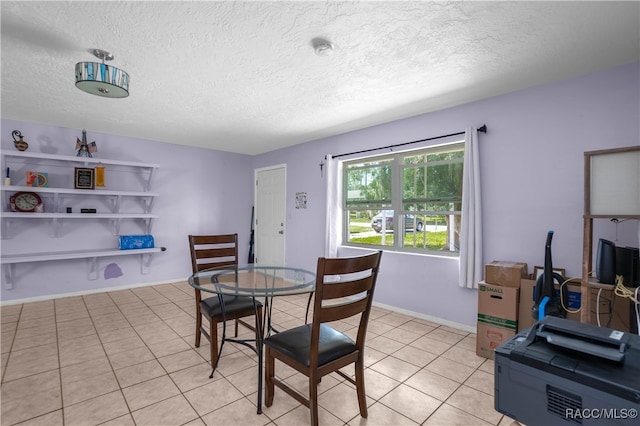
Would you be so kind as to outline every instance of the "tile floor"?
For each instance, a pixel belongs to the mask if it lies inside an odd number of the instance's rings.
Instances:
[[[308,410],[277,388],[273,407],[265,407],[262,415],[256,415],[257,381],[257,358],[251,350],[240,345],[226,343],[214,379],[209,379],[208,347],[205,339],[200,348],[194,348],[195,308],[193,289],[185,282],[1,307],[1,425],[283,425],[304,425],[310,423]],[[366,358],[366,386],[369,408],[368,420],[360,417],[354,388],[336,374],[324,377],[319,387],[320,424],[327,425],[509,425],[513,421],[493,409],[493,362],[475,355],[475,335],[413,317],[374,307],[368,331]],[[303,324],[307,296],[292,296],[275,300],[273,321],[281,329]],[[301,391],[306,389],[306,378],[282,364],[276,363],[276,374]],[[355,326],[343,321],[336,326],[347,333]]]

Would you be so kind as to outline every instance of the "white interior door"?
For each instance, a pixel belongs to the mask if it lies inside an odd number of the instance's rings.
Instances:
[[[255,204],[256,216],[255,231],[256,263],[263,265],[285,265],[286,207],[286,164],[268,168],[256,170],[256,189]]]

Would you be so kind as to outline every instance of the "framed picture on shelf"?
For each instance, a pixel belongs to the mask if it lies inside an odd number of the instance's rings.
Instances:
[[[533,280],[537,280],[544,272],[544,267],[542,266],[534,266],[534,269]],[[566,279],[566,270],[563,268],[555,268],[554,266],[553,271],[554,273],[558,273],[561,276]],[[557,279],[554,279],[554,284],[562,284],[557,281]]]
[[[74,189],[95,189],[95,169],[91,168],[84,168],[76,167],[74,175]]]

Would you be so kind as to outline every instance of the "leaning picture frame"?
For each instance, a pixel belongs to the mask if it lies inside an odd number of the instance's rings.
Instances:
[[[84,168],[76,167],[74,174],[74,189],[95,189],[95,169],[91,168]]]
[[[542,266],[534,266],[533,279],[533,280],[537,280],[544,272],[544,267]],[[565,268],[555,268],[554,266],[553,271],[555,273],[557,273],[566,279],[566,272]],[[558,281],[554,279],[554,284],[563,284],[558,282],[557,282]]]

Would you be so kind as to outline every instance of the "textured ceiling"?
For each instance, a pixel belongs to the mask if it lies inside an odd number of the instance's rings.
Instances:
[[[441,2],[419,1],[352,2],[227,2],[77,2],[1,1],[1,117],[248,154],[257,154],[339,133],[407,117],[640,60],[640,2]],[[95,48],[111,51],[116,58],[109,63],[130,73],[130,97],[122,99],[105,99],[75,89],[75,63],[98,60],[88,52]],[[336,47],[330,56],[316,56],[310,42],[314,37],[328,38]]]

